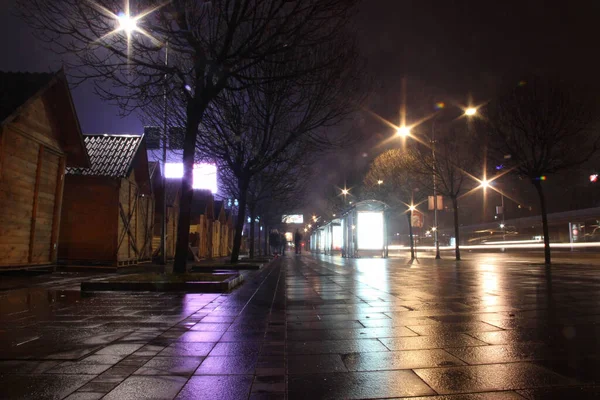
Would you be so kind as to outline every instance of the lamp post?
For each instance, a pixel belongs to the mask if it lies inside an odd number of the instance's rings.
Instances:
[[[167,72],[164,76],[165,81],[163,91],[164,110],[163,115],[163,129],[162,152],[163,170],[162,179],[163,191],[162,202],[163,200],[162,210],[163,216],[161,222],[161,241],[160,246],[161,260],[161,264],[166,265],[167,261],[167,253],[166,249],[167,235],[167,183],[166,174],[167,152],[167,117],[168,119],[167,110]],[[168,67],[168,41],[165,48],[165,66]]]
[[[161,264],[167,264],[167,258],[166,246],[167,228],[166,224],[167,218],[167,197],[166,176],[167,150],[167,77],[166,67],[168,69],[168,40],[165,44],[165,68],[163,94],[164,107],[163,114],[163,127],[162,150],[162,183],[163,187],[162,200],[163,201],[162,208],[161,234],[160,251],[161,256],[160,259]],[[130,14],[129,1],[126,1],[125,13],[115,16],[120,27],[114,32],[125,32],[129,46],[132,34],[136,32],[140,32],[146,36],[154,40],[146,31],[138,27],[138,22],[152,11],[140,14],[134,17]]]
[[[433,119],[432,125],[431,138],[431,144],[433,164],[432,166],[433,172],[433,195],[434,217],[434,241],[436,252],[435,259],[440,259],[439,239],[438,234],[438,218],[437,187],[436,176],[437,170],[437,166],[435,148],[435,127],[437,119],[438,113]],[[475,116],[477,113],[477,109],[474,107],[469,107],[464,110],[464,114],[467,118]]]
[[[437,115],[433,120],[432,125],[431,140],[431,144],[433,164],[433,189],[434,223],[434,243],[436,251],[435,259],[439,259],[442,257],[440,256],[439,243],[437,225],[438,225],[437,206],[437,198],[436,175],[437,170],[436,167],[435,142],[435,124],[437,120]]]

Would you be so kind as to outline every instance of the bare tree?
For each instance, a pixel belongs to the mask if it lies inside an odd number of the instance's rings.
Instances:
[[[450,198],[453,207],[455,246],[455,260],[461,260],[459,243],[460,239],[459,210],[458,200],[465,192],[473,187],[477,182],[468,176],[476,169],[479,158],[477,148],[477,137],[466,129],[449,124],[436,130],[435,157],[431,147],[417,144],[408,149],[412,157],[416,162],[407,165],[411,172],[419,176],[419,184],[429,190],[433,189],[433,182],[435,179],[437,194]]]
[[[397,211],[402,210],[407,210],[406,214],[408,221],[411,255],[411,259],[414,259],[414,245],[412,219],[413,211],[411,206],[420,202],[423,198],[420,177],[412,171],[412,166],[416,161],[413,154],[399,149],[391,149],[376,157],[372,163],[364,179],[365,190],[373,197],[386,203],[393,209]]]
[[[600,137],[596,128],[596,104],[583,91],[579,91],[563,82],[536,77],[528,81],[525,81],[505,94],[500,96],[485,107],[485,118],[479,128],[489,142],[489,149],[492,157],[500,160],[515,173],[530,180],[536,189],[538,194],[541,208],[546,264],[551,265],[550,240],[547,217],[547,209],[543,186],[544,176],[577,167],[589,159],[598,149]]]
[[[37,31],[39,36],[64,57],[74,84],[92,78],[97,92],[106,100],[118,103],[125,113],[150,106],[167,93],[170,101],[183,111],[185,132],[183,143],[184,171],[174,271],[186,271],[192,191],[192,174],[199,126],[203,121],[204,114],[215,98],[225,91],[241,90],[263,82],[294,80],[327,68],[338,60],[339,54],[322,50],[334,45],[343,52],[350,37],[344,29],[356,0],[173,0],[165,2],[157,0],[141,0],[132,5],[126,0],[17,0],[22,17]],[[287,65],[286,69],[256,68],[256,65]],[[306,63],[315,53],[322,56],[320,64]],[[165,51],[168,45],[169,59],[165,64]],[[260,71],[271,71],[268,76]]]
[[[339,48],[324,48],[301,61],[309,70],[313,64],[315,71],[293,80],[272,80],[234,92],[223,92],[208,108],[202,133],[197,144],[201,153],[219,161],[221,165],[229,170],[237,182],[238,199],[240,204],[232,253],[233,263],[238,258],[241,241],[241,233],[245,219],[244,212],[248,203],[247,194],[254,177],[271,168],[267,176],[285,173],[279,165],[287,165],[287,172],[292,173],[290,161],[313,155],[330,147],[336,138],[332,126],[344,119],[355,110],[360,66],[357,62],[353,47],[349,46],[343,51]],[[280,76],[294,71],[286,63],[274,65],[258,65],[260,69],[267,68],[260,74]],[[325,60],[330,60],[332,53],[337,54],[337,60],[330,62],[328,68],[319,68]]]

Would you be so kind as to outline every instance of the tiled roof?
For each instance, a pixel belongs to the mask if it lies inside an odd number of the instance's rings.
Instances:
[[[0,122],[2,122],[43,88],[54,78],[55,74],[47,73],[4,72],[0,72]]]
[[[106,134],[102,135],[84,135],[84,141],[91,163],[91,168],[67,168],[67,174],[76,175],[98,176],[119,177],[127,177],[130,173],[133,161],[143,137],[134,135],[113,135]]]

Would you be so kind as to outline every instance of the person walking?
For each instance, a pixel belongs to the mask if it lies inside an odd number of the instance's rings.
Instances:
[[[282,256],[285,256],[286,240],[285,234],[284,233],[280,233],[279,240],[280,252]]]
[[[297,228],[294,236],[295,252],[297,254],[301,254],[301,246],[302,236],[299,230]]]
[[[272,229],[269,235],[269,241],[271,250],[271,254],[276,257],[279,253],[280,243],[279,245],[280,240],[280,236],[278,230],[276,229]]]

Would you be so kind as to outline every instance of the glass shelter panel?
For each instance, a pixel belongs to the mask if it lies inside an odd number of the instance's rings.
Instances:
[[[384,245],[384,227],[383,212],[357,212],[357,247],[361,250],[374,250],[383,249]]]

